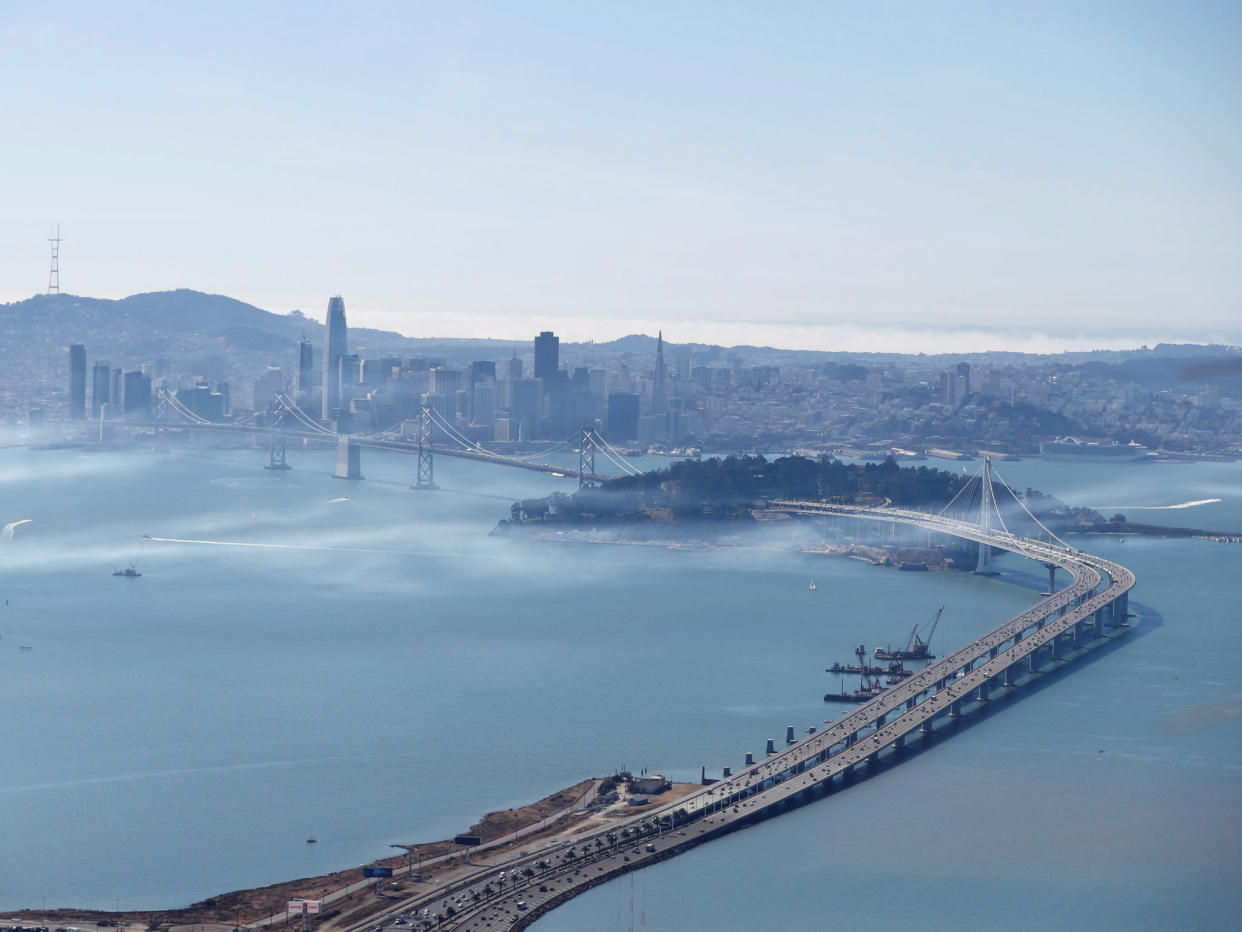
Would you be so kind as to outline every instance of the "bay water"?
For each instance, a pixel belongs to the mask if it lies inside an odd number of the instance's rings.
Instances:
[[[567,479],[440,457],[435,492],[412,492],[412,458],[364,450],[362,482],[332,479],[332,451],[291,451],[292,472],[264,472],[264,450],[185,447],[170,451],[6,448],[0,457],[0,852],[0,909],[70,906],[135,909],[181,906],[221,892],[370,863],[406,844],[462,833],[486,811],[519,806],[592,775],[645,768],[684,781],[740,764],[745,752],[841,713],[821,700],[838,682],[823,669],[862,644],[903,641],[914,623],[947,606],[936,637],[943,649],[970,639],[1037,599],[1042,568],[1005,556],[1000,581],[958,573],[900,573],[854,561],[779,550],[783,530],[764,536],[764,548],[698,551],[521,541],[488,536],[514,500],[574,488]],[[538,929],[776,929],[862,922],[947,926],[1212,928],[1234,925],[1242,899],[1233,880],[1242,857],[1242,635],[1237,604],[1242,545],[1174,539],[1089,537],[1077,544],[1130,566],[1140,579],[1131,604],[1143,617],[1128,643],[871,781],[586,894],[540,920]],[[1145,521],[1242,531],[1242,472],[1236,464],[1075,464],[1035,461],[1000,464],[1005,480]],[[111,571],[136,561],[140,579],[114,578]]]

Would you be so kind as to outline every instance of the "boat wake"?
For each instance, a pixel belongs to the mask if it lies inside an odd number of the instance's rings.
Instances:
[[[1191,501],[1169,505],[1150,505],[1146,506],[1134,505],[1103,505],[1089,506],[1095,510],[1103,511],[1176,510],[1184,509],[1222,502],[1222,498],[1211,498],[1207,499]]]
[[[27,524],[32,523],[33,519],[23,519],[5,524],[0,534],[5,540],[13,540],[17,528]]]

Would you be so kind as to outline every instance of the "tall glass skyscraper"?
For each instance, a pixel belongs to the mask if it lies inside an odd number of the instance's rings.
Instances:
[[[534,345],[535,352],[534,367],[534,377],[550,381],[558,370],[559,366],[559,339],[551,331],[543,331],[535,338]]]
[[[342,358],[347,355],[347,332],[344,306],[342,297],[338,295],[330,299],[326,316],[323,355],[322,406],[322,419],[326,422],[330,420],[334,410],[342,406],[340,371],[340,363]]]
[[[72,344],[69,349],[70,363],[70,386],[69,390],[70,412],[70,419],[80,420],[85,418],[86,378],[86,353],[85,346],[80,344]]]

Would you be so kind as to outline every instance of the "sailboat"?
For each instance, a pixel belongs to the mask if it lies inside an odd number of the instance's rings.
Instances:
[[[812,579],[809,585],[809,591],[817,591],[817,586],[814,580]]]

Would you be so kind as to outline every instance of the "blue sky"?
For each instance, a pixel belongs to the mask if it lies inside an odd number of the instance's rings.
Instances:
[[[1217,337],[1242,343],[1242,7],[1234,3],[429,3],[0,3],[0,169],[0,300],[18,300],[46,288],[49,224],[62,223],[61,289],[104,298],[181,286],[228,294],[273,310],[321,315],[331,294],[343,294],[351,321],[422,335],[525,337],[548,327],[574,340],[663,328],[669,337],[835,349],[1053,348]]]

